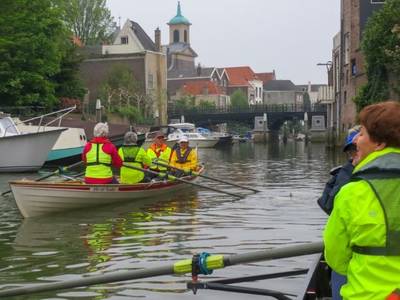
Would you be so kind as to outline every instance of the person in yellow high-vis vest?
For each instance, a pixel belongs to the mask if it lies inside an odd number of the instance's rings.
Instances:
[[[124,165],[121,167],[120,178],[120,183],[125,184],[133,184],[142,182],[145,180],[145,176],[144,172],[137,170],[131,169],[125,166],[132,166],[140,168],[147,168],[151,163],[151,159],[147,155],[145,150],[141,147],[137,145],[137,135],[133,132],[127,132],[124,137],[124,144],[119,148],[118,153],[122,160]]]
[[[340,293],[344,300],[366,300],[389,299],[389,295],[395,290],[400,288],[400,134],[400,102],[389,101],[375,104],[365,107],[359,114],[361,129],[355,140],[357,148],[357,153],[354,159],[356,164],[350,182],[343,186],[335,197],[333,210],[329,218],[324,232],[325,258],[328,264],[335,272],[347,276],[347,283],[341,288]]]
[[[161,162],[160,163],[168,165],[170,161],[171,152],[171,148],[166,144],[164,135],[162,132],[158,132],[155,136],[153,143],[150,146],[147,151],[147,155],[151,160],[152,162],[157,161]],[[168,168],[152,163],[149,168],[153,171],[160,172],[166,172]]]
[[[185,173],[192,171],[196,171],[198,167],[197,151],[189,146],[189,142],[188,137],[184,136],[180,138],[178,147],[173,151],[171,157],[170,161],[170,165],[178,169],[184,170]],[[175,172],[176,175],[183,175],[182,172]]]
[[[116,147],[108,140],[109,129],[107,123],[97,123],[94,128],[94,137],[85,146],[82,155],[82,161],[86,164],[85,177],[85,183],[92,184],[106,184],[115,183],[112,170],[112,166],[119,168],[122,166],[122,161],[118,154]]]

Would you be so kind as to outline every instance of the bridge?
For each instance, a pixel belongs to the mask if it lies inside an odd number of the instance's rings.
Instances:
[[[311,105],[310,106],[282,104],[283,105],[251,105],[241,108],[228,106],[228,107],[211,108],[205,107],[182,108],[175,105],[170,105],[168,108],[168,115],[169,119],[180,119],[183,115],[186,122],[194,123],[198,126],[204,126],[235,121],[249,124],[254,127],[255,117],[263,117],[264,114],[267,114],[267,125],[270,130],[278,130],[286,120],[304,120],[306,112],[308,117],[308,124],[310,129],[312,116],[323,116],[325,121],[324,128],[326,128],[326,124],[327,110],[326,105],[319,104]]]

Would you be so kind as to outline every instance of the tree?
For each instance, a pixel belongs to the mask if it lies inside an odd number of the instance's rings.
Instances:
[[[111,112],[116,112],[128,117],[131,121],[140,122],[145,118],[150,118],[152,114],[153,103],[152,98],[145,94],[141,85],[135,78],[131,70],[127,67],[123,65],[115,65],[110,71],[106,79],[101,86],[100,91],[100,95],[101,99],[105,100],[107,110]]]
[[[400,0],[387,0],[382,9],[375,13],[368,22],[363,35],[362,45],[362,49],[366,62],[366,71],[368,79],[368,83],[362,87],[354,100],[359,110],[370,104],[386,100],[391,96],[400,95],[399,85],[400,81],[400,38],[399,34],[400,18]]]
[[[50,78],[60,71],[60,64],[63,51],[61,45],[66,36],[65,31],[58,12],[52,5],[51,0],[1,0],[0,5],[0,97],[2,105],[20,106],[25,105],[38,105],[52,107],[58,102],[55,96],[55,84]]]
[[[83,59],[78,53],[77,46],[72,43],[71,38],[64,41],[64,51],[61,62],[60,67],[60,72],[54,75],[52,78],[55,84],[55,93],[58,99],[63,98],[82,99],[85,94],[85,90],[84,85],[82,81],[79,76],[79,66]]]
[[[217,108],[216,107],[215,103],[210,101],[204,100],[200,100],[199,105],[198,103],[198,108],[203,111],[213,111]]]
[[[303,96],[303,105],[304,111],[310,111],[311,109],[311,102],[310,97],[308,92],[305,92]]]
[[[248,106],[248,100],[246,95],[242,90],[238,89],[231,95],[230,99],[231,103],[231,107],[236,109],[247,108]]]
[[[114,31],[114,25],[113,18],[110,11],[106,6],[106,0],[53,0],[60,9],[63,15],[63,19],[70,30],[84,45],[95,45],[104,42],[109,42],[113,31]]]

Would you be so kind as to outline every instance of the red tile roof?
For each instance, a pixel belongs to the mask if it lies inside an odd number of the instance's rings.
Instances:
[[[217,84],[212,81],[208,80],[197,80],[195,81],[185,82],[183,86],[183,91],[188,94],[195,95],[200,95],[204,94],[205,89],[208,89],[208,94],[212,95],[219,94],[223,94],[223,93],[221,89]]]
[[[263,81],[263,85],[264,85],[268,82],[272,80],[276,80],[275,72],[266,72],[264,73],[256,73],[256,75],[259,79]]]
[[[244,67],[233,67],[225,68],[226,71],[229,78],[229,86],[249,86],[249,81],[256,79],[258,79],[256,75],[251,68],[247,66],[242,66]]]

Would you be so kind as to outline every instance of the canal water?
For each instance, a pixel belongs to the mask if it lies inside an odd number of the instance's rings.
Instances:
[[[236,145],[228,149],[201,149],[199,155],[207,170],[207,174],[259,189],[262,193],[254,194],[235,188],[204,180],[198,181],[215,187],[249,195],[242,199],[237,199],[211,191],[190,189],[163,199],[152,199],[135,203],[128,203],[69,212],[59,215],[28,219],[22,219],[12,197],[0,198],[0,289],[13,287],[18,284],[31,285],[51,281],[76,279],[86,275],[96,275],[118,271],[132,270],[171,264],[178,260],[190,258],[194,253],[205,251],[214,254],[229,255],[304,243],[320,241],[326,217],[315,202],[329,177],[329,169],[343,162],[342,154],[328,151],[324,144],[305,144],[301,141],[268,145],[247,143]],[[105,284],[89,287],[16,297],[11,299],[97,299],[125,300],[130,299],[261,299],[261,297],[206,290],[199,290],[196,296],[185,287],[191,276],[163,276],[134,281]],[[247,276],[305,268],[314,260],[313,256],[300,257],[235,266],[215,271],[207,279]],[[241,284],[245,286],[272,289],[295,294],[304,285],[304,275],[290,278],[271,280]],[[0,174],[0,191],[6,190],[8,181],[15,178],[38,176],[33,174]]]

